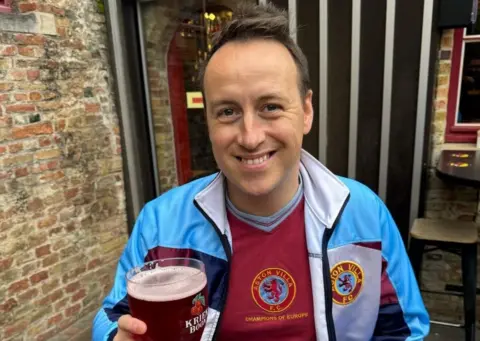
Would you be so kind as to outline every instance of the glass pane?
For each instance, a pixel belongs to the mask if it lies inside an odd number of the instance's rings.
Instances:
[[[462,74],[460,96],[459,110],[457,119],[458,123],[480,123],[480,42],[465,43],[464,65]]]
[[[141,3],[141,13],[144,42],[144,56],[146,60],[148,87],[155,140],[157,164],[159,172],[161,190],[165,191],[178,184],[183,184],[195,177],[214,172],[217,168],[211,149],[206,125],[200,86],[198,82],[198,70],[210,47],[213,33],[219,29],[222,22],[230,20],[237,0],[220,0],[216,1],[196,0],[159,0]],[[249,0],[255,4],[256,0]]]
[[[467,28],[467,36],[472,35],[480,35],[480,11],[478,11],[477,19],[476,24]],[[478,6],[477,5],[477,10],[479,10],[480,8],[480,6]],[[480,0],[478,2],[479,5],[480,5]]]

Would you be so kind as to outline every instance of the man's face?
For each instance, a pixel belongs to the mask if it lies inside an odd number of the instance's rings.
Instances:
[[[205,98],[207,109],[207,122],[214,155],[217,163],[229,182],[229,190],[235,190],[247,195],[261,196],[275,192],[284,193],[285,188],[298,185],[299,162],[303,136],[311,130],[313,115],[311,90],[303,99],[300,94],[298,84],[298,74],[295,62],[287,49],[280,43],[268,40],[253,40],[248,42],[231,42],[220,48],[212,57],[206,69],[204,81]]]

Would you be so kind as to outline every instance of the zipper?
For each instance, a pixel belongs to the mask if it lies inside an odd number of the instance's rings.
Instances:
[[[205,212],[201,207],[195,199],[194,201],[194,205],[214,228],[220,240],[225,253],[227,258],[227,271],[225,275],[225,283],[221,298],[220,309],[219,308],[220,316],[216,325],[212,341],[216,340],[218,336],[223,315],[223,311],[225,306],[228,292],[229,280],[231,263],[232,251],[227,236],[223,234],[215,223]]]
[[[328,243],[331,237],[341,215],[349,200],[350,196],[349,194],[343,204],[334,222],[331,229],[326,228],[323,236],[322,243],[322,267],[324,280],[325,300],[326,317],[328,338],[329,341],[336,341],[336,336],[334,323],[333,316],[333,305],[332,290],[332,286],[330,278],[330,268],[328,256]]]
[[[324,281],[325,295],[326,320],[327,324],[328,340],[331,341],[336,341],[336,337],[335,332],[332,309],[333,309],[332,289],[330,277],[330,269],[328,257],[328,242],[333,232],[333,228],[331,229],[327,229],[325,230],[322,242],[322,253],[323,257],[322,261]]]

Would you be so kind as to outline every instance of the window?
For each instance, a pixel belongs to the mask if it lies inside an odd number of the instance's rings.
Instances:
[[[0,0],[0,12],[11,12],[11,4],[12,0]]]
[[[446,142],[455,142],[474,143],[476,139],[476,133],[480,128],[480,21],[475,27],[456,29],[454,33],[454,44],[452,54],[452,67],[448,99],[447,118],[447,129],[445,138]]]

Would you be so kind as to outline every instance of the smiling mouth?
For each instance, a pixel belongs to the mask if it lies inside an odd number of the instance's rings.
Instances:
[[[270,152],[256,158],[246,157],[235,157],[242,163],[248,165],[260,165],[269,160],[275,153],[276,152]]]

